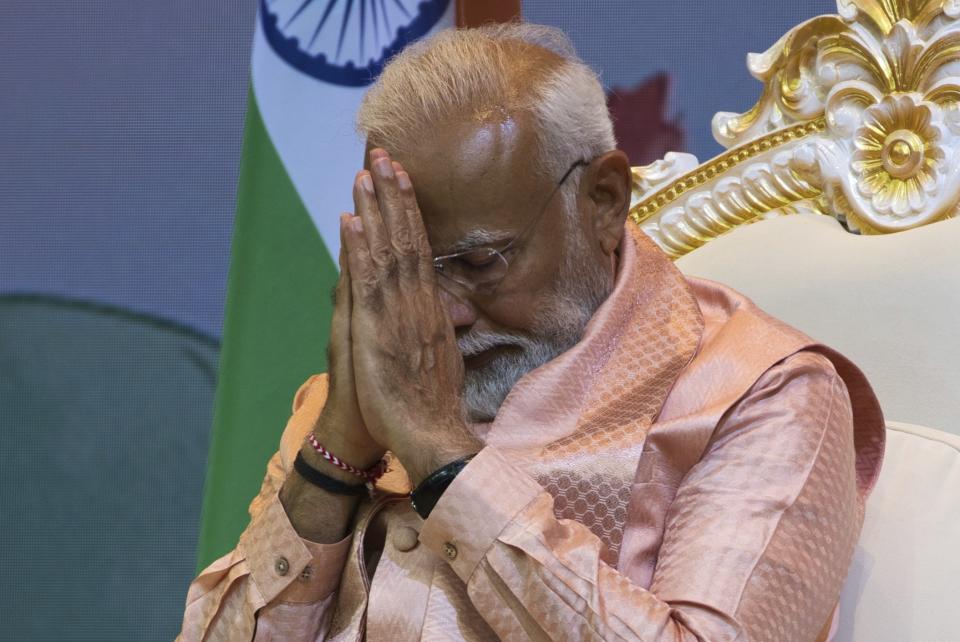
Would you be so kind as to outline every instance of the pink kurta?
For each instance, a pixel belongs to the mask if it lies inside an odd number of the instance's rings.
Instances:
[[[326,377],[313,377],[297,393],[291,418],[237,548],[205,569],[189,588],[182,640],[526,640],[766,640],[786,642],[822,639],[830,623],[862,523],[864,501],[878,474],[883,448],[883,422],[877,402],[862,375],[845,359],[759,311],[742,296],[713,282],[686,280],[634,225],[628,224],[614,293],[596,313],[578,346],[523,378],[511,392],[493,424],[476,428],[486,445],[449,488],[425,523],[412,510],[406,496],[384,492],[360,507],[351,535],[338,544],[320,545],[301,540],[290,524],[276,495],[305,436],[318,417],[326,396]],[[400,468],[381,483],[386,492],[408,490]]]

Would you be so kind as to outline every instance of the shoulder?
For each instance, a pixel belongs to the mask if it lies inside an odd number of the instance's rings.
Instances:
[[[845,389],[842,378],[838,373],[833,362],[823,354],[813,349],[803,349],[783,359],[766,370],[757,380],[751,390],[762,389],[768,390],[782,387],[790,382],[798,383],[804,386],[827,387],[838,384]]]
[[[794,439],[798,442],[818,441],[825,431],[834,429],[852,433],[853,421],[850,398],[844,381],[829,358],[813,350],[802,350],[785,358],[767,369],[740,400],[729,411],[717,427],[716,439],[742,431],[761,430],[773,434],[782,446]]]
[[[756,381],[740,403],[760,403],[782,411],[789,408],[795,412],[809,412],[818,404],[833,406],[838,404],[849,407],[850,403],[846,385],[832,361],[824,355],[812,349],[803,349],[789,356],[767,369]]]

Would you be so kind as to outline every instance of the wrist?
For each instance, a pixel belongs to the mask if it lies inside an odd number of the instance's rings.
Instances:
[[[279,499],[292,525],[300,536],[314,542],[327,544],[336,542],[343,538],[350,518],[362,497],[337,494],[325,491],[311,484],[295,472],[290,472],[279,493]]]
[[[311,468],[325,475],[343,483],[360,485],[364,483],[363,479],[357,475],[348,471],[342,469],[329,461],[313,448],[309,441],[305,441],[300,450],[300,454],[306,464]],[[351,460],[347,459],[347,455],[343,455],[343,460],[352,464]],[[327,448],[332,452],[336,452],[333,445]]]
[[[412,506],[422,519],[426,520],[444,493],[454,480],[469,463],[475,455],[468,455],[445,465],[433,472],[416,486],[413,490],[410,497]]]
[[[365,493],[365,481],[361,476],[339,467],[316,450],[309,440],[305,440],[300,452],[291,472],[280,489],[279,498],[293,526],[300,536],[315,542],[330,543],[337,541],[343,537],[346,525],[359,501]]]
[[[476,454],[482,449],[483,445],[480,441],[468,434],[465,427],[462,435],[455,433],[449,438],[432,443],[429,447],[418,444],[399,449],[395,453],[402,463],[411,483],[415,487],[434,472],[453,462]]]
[[[384,459],[380,457],[368,464],[366,458],[356,456],[354,452],[335,442],[329,447],[318,440],[314,433],[310,433],[302,446],[295,465],[309,479],[319,472],[321,476],[330,478],[353,486],[365,483],[374,483],[386,472]],[[360,467],[350,462],[364,462]]]
[[[318,441],[329,451],[345,462],[357,468],[365,470],[373,466],[384,457],[386,450],[367,436],[366,430],[362,425],[358,427],[340,418],[336,411],[326,407],[311,431]],[[309,463],[315,461],[304,453],[305,457]],[[311,450],[309,443],[304,443],[305,447]],[[315,450],[312,455],[317,455]],[[361,435],[360,439],[355,435]]]

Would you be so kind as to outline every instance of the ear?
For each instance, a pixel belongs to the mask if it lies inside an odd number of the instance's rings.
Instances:
[[[626,154],[619,150],[614,150],[597,157],[587,165],[581,185],[581,197],[586,198],[587,209],[592,210],[592,222],[593,230],[603,252],[607,255],[612,255],[618,247],[624,233],[624,224],[629,211],[632,181],[629,160]]]

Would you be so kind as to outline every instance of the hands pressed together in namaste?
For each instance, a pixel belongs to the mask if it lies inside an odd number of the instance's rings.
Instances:
[[[353,186],[355,214],[342,214],[340,221],[341,242],[340,269],[330,341],[330,394],[316,431],[317,437],[328,449],[355,466],[366,467],[376,462],[387,449],[399,458],[414,485],[445,464],[480,450],[482,444],[469,432],[462,410],[463,363],[433,265],[432,254],[409,174],[381,148],[369,152],[371,171],[359,171]]]

